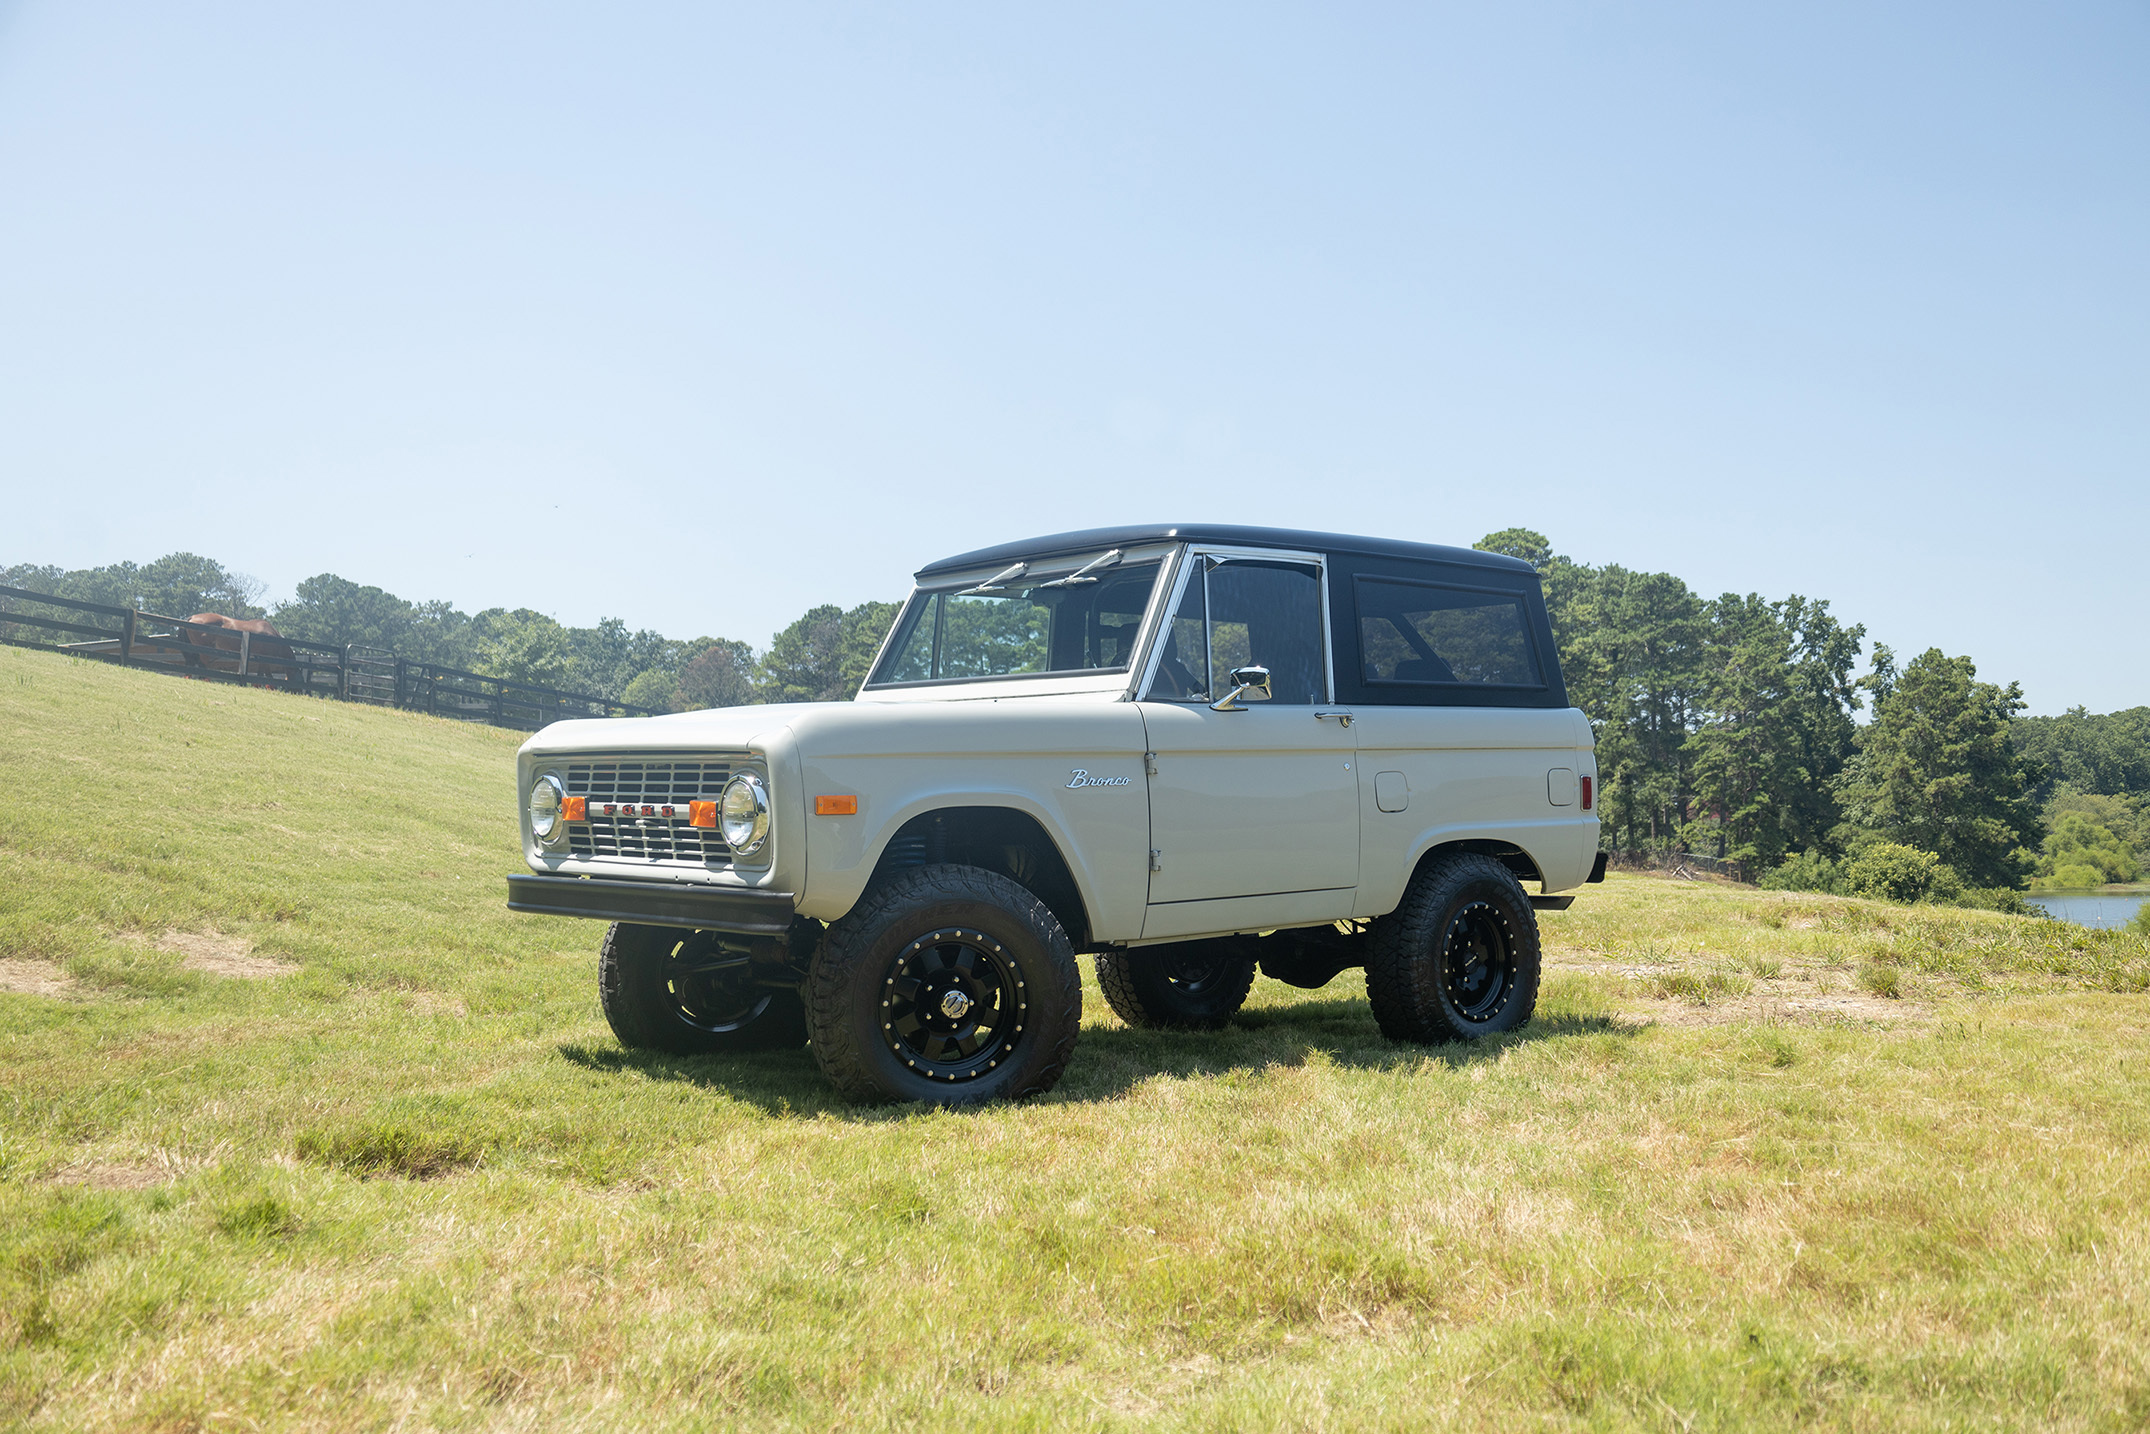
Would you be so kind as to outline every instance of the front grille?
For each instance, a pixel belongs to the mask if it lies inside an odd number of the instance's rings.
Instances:
[[[689,826],[687,804],[694,800],[717,801],[738,759],[704,757],[680,760],[601,758],[572,761],[565,773],[567,795],[587,797],[587,821],[569,823],[569,849],[573,856],[604,857],[704,866],[730,866],[731,854],[717,831]],[[638,814],[642,806],[673,807],[673,816]],[[607,815],[607,805],[622,809]]]

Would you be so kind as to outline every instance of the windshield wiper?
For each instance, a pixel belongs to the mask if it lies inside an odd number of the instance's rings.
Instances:
[[[1027,562],[1018,562],[975,586],[956,592],[953,596],[967,596],[997,593],[1005,590],[1002,585],[1025,572],[1028,566]]]
[[[1067,576],[1040,584],[1040,588],[1054,588],[1098,582],[1098,578],[1089,575],[1095,571],[1117,565],[1122,559],[1122,550],[1115,549],[1095,558]]]

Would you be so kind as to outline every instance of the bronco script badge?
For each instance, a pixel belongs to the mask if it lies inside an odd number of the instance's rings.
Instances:
[[[1072,779],[1065,785],[1069,788],[1100,787],[1121,787],[1131,785],[1131,778],[1126,776],[1100,777],[1093,777],[1084,769],[1072,769]]]

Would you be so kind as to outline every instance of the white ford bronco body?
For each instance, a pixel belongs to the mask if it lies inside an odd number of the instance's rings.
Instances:
[[[508,877],[512,909],[608,920],[599,980],[607,1020],[624,1044],[686,1054],[811,1045],[822,1070],[851,1098],[962,1102],[1045,1091],[1067,1065],[1081,1015],[1076,951],[1092,953],[1106,999],[1131,1024],[1192,1029],[1221,1027],[1243,1003],[1256,971],[1309,989],[1363,967],[1373,1013],[1388,1036],[1409,1041],[1466,1040],[1515,1029],[1531,1017],[1540,973],[1535,907],[1565,908],[1564,891],[1601,878],[1592,729],[1566,698],[1536,573],[1508,556],[1390,540],[1228,526],[1174,526],[1069,533],[965,554],[924,567],[855,700],[554,723],[517,754],[527,875]]]

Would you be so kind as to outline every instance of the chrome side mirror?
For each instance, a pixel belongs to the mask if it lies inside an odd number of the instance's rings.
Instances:
[[[1243,697],[1258,701],[1266,701],[1271,699],[1271,676],[1269,668],[1255,665],[1235,668],[1230,671],[1230,680],[1234,685],[1231,691],[1211,706],[1214,711],[1240,711],[1247,710],[1238,700]]]

